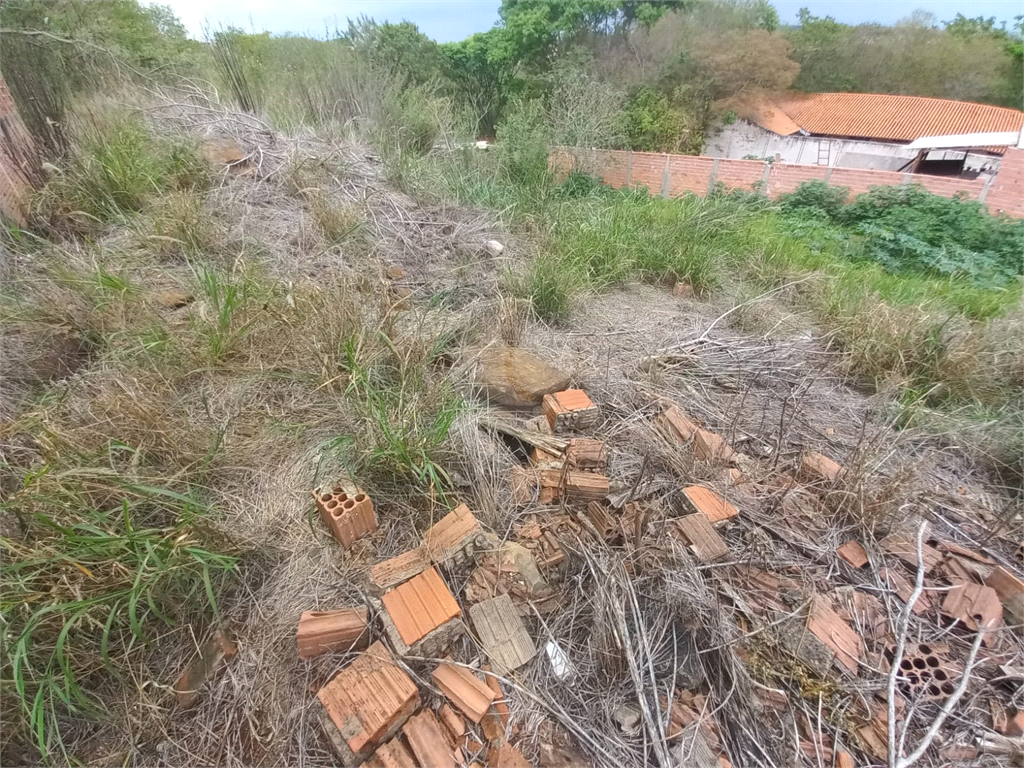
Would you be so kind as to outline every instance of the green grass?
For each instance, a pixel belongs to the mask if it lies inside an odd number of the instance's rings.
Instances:
[[[96,692],[109,677],[120,678],[119,660],[147,641],[152,627],[215,616],[217,584],[235,566],[233,557],[204,548],[197,530],[209,511],[189,492],[130,480],[108,466],[91,466],[79,456],[68,466],[47,465],[24,475],[20,489],[4,504],[4,513],[19,521],[22,536],[1,538],[3,591],[0,609],[3,618],[2,683],[5,698],[21,712],[5,720],[9,729],[27,728],[46,763],[69,760],[60,728],[69,715],[101,719],[104,707]],[[125,446],[111,446],[111,455],[133,453]]]
[[[122,221],[144,210],[149,202],[163,192],[181,190],[198,193],[210,184],[210,170],[194,142],[179,138],[167,139],[152,136],[139,119],[121,114],[113,114],[88,122],[80,141],[81,148],[37,195],[34,207],[38,218],[52,229],[79,234],[90,234],[107,222]]]

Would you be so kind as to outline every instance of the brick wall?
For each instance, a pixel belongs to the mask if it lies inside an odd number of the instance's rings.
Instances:
[[[1008,148],[997,173],[986,190],[986,180],[979,178],[973,180],[896,172],[793,164],[694,156],[612,150],[578,150],[574,148],[559,148],[551,153],[551,167],[562,175],[575,169],[600,177],[614,188],[646,186],[651,193],[678,196],[689,193],[704,196],[719,183],[727,189],[759,190],[773,198],[793,191],[804,182],[822,180],[833,186],[849,188],[851,198],[866,192],[873,186],[894,186],[913,183],[921,185],[934,194],[951,198],[960,193],[967,198],[985,202],[993,214],[1001,212],[1016,218],[1024,218],[1024,150]]]
[[[1014,148],[1009,148],[1004,155],[1000,168],[989,189],[984,201],[993,213],[1001,212],[1016,218],[1024,218],[1024,149]]]

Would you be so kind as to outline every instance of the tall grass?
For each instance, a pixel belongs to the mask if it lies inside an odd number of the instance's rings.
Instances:
[[[3,620],[2,673],[7,728],[29,730],[45,762],[68,761],[61,725],[70,716],[100,717],[105,709],[96,692],[104,674],[119,675],[113,655],[124,656],[148,640],[152,626],[215,615],[218,582],[234,567],[234,558],[205,549],[196,530],[207,510],[192,494],[128,479],[111,466],[75,464],[47,465],[24,475],[20,489],[5,503],[5,513],[18,520],[21,536],[0,538],[3,555],[1,612]],[[126,446],[111,446],[113,453],[131,452]]]
[[[208,164],[202,157],[195,142],[178,137],[170,138],[153,136],[140,120],[121,112],[103,113],[100,105],[79,119],[77,142],[79,147],[35,197],[34,208],[36,219],[46,228],[80,234],[92,233],[108,222],[122,221],[144,210],[148,203],[163,192],[177,190],[201,192],[210,184],[211,174]]]

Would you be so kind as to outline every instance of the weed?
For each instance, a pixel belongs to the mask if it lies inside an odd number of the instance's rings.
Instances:
[[[2,611],[4,630],[2,661],[5,693],[17,700],[25,719],[18,719],[30,731],[44,760],[51,761],[56,752],[68,759],[60,725],[70,715],[97,717],[103,711],[95,692],[104,676],[118,677],[111,649],[124,654],[146,640],[146,628],[155,622],[171,624],[190,614],[216,611],[215,593],[219,580],[234,567],[234,558],[204,549],[196,529],[207,510],[190,494],[128,480],[107,467],[63,469],[48,465],[27,475],[7,507],[23,524],[23,537],[0,537],[4,558]]]
[[[213,361],[220,361],[236,348],[239,341],[248,333],[252,320],[245,320],[242,316],[246,311],[250,296],[250,281],[246,280],[237,281],[226,279],[215,271],[205,267],[201,267],[196,270],[196,276],[210,307],[210,316],[199,321],[199,332],[205,342],[206,352]]]

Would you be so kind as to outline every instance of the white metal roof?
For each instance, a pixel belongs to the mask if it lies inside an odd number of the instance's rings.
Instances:
[[[1012,131],[1008,132],[988,132],[944,135],[921,137],[916,139],[907,145],[907,149],[942,149],[1007,146],[1017,146],[1022,139],[1022,131]]]

